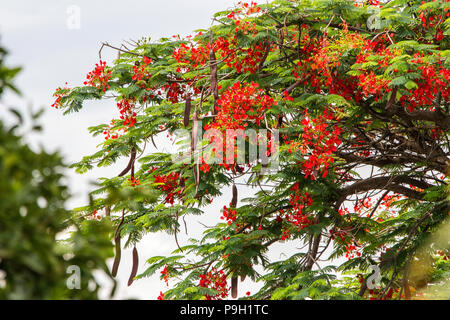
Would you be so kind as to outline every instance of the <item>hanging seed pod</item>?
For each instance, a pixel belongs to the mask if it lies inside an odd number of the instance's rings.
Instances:
[[[111,210],[109,206],[105,206],[105,216],[109,217],[110,216]]]
[[[246,275],[241,275],[241,282],[245,281],[246,277]]]
[[[189,123],[189,119],[191,110],[191,98],[189,94],[186,98],[184,114],[184,127],[188,127]]]
[[[235,208],[236,208],[237,204],[238,197],[238,193],[237,188],[235,184],[233,184],[232,189],[232,197],[231,206]]]
[[[127,167],[117,176],[121,177],[127,174],[132,168],[133,167],[136,156],[136,151],[135,147],[132,147],[130,155],[130,159],[128,164]]]
[[[211,80],[210,78],[211,86],[211,92],[213,95],[214,101],[212,113],[214,115],[216,115],[216,104],[219,97],[218,92],[218,84],[217,69],[218,71],[217,65],[217,61],[215,53],[213,46],[213,34],[212,29],[211,27],[210,34],[210,64]]]
[[[238,292],[238,278],[234,276],[233,276],[231,280],[231,294],[232,298],[237,298]]]
[[[139,261],[138,253],[136,247],[134,246],[132,254],[132,269],[128,282],[128,286],[129,286],[134,282],[134,278],[137,274]]]
[[[112,272],[112,276],[116,278],[117,274],[121,258],[121,239],[120,234],[117,234],[115,237],[115,256],[113,264]]]
[[[197,194],[199,186],[200,176],[200,165],[197,161],[197,163],[194,167],[194,177],[196,186],[196,190],[195,193]]]
[[[121,258],[121,241],[120,228],[123,223],[124,219],[125,209],[122,210],[122,215],[121,220],[118,225],[116,229],[114,234],[115,248],[115,256],[113,264],[112,273],[112,277],[116,277],[118,270]]]
[[[156,149],[158,149],[156,145],[152,134],[150,137],[150,138],[153,145]]]

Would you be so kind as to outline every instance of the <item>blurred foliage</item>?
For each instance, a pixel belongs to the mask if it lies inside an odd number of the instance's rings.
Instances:
[[[105,260],[113,255],[112,244],[110,239],[111,225],[109,221],[81,220],[74,220],[70,211],[65,209],[65,203],[70,197],[64,182],[63,171],[65,167],[60,156],[56,153],[48,153],[42,150],[35,152],[27,145],[22,136],[17,135],[15,129],[19,127],[23,120],[19,110],[10,110],[19,118],[19,124],[8,128],[0,120],[0,299],[97,299],[100,287],[94,274],[101,270],[110,275]],[[3,65],[6,51],[0,47],[0,96],[7,88],[18,92],[11,81],[21,68],[9,68]],[[68,283],[72,276],[69,266],[77,266],[80,273],[79,289],[69,289]]]

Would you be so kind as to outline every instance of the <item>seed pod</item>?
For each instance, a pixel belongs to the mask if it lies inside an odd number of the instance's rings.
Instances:
[[[200,177],[200,165],[198,162],[194,167],[194,181],[195,179],[196,188],[195,192],[197,195],[199,185]]]
[[[241,275],[241,282],[245,281],[246,277],[246,275]]]
[[[130,159],[128,164],[127,167],[117,176],[121,177],[127,174],[132,168],[133,167],[136,156],[136,151],[135,147],[132,147],[130,155]]]
[[[191,98],[189,94],[186,99],[185,105],[184,116],[184,125],[186,128],[189,124],[189,120],[191,109]]]
[[[118,270],[121,258],[121,239],[120,234],[116,234],[115,239],[115,256],[112,271],[112,276],[115,277],[116,277]]]
[[[132,257],[133,264],[132,265],[132,269],[128,282],[128,286],[130,286],[134,281],[134,277],[136,276],[138,269],[139,260],[138,253],[136,247],[133,248]]]
[[[231,292],[232,298],[237,298],[238,292],[238,278],[234,276],[233,275],[231,282]]]
[[[150,138],[153,145],[156,149],[158,149],[153,138],[153,135],[151,135]]]
[[[115,256],[112,271],[112,277],[116,277],[120,262],[121,258],[121,241],[120,228],[123,223],[124,219],[125,209],[122,210],[122,215],[121,220],[118,225],[116,229],[114,234],[115,248]]]
[[[235,208],[237,206],[238,194],[237,188],[235,184],[233,184],[232,189],[232,197],[231,206]]]
[[[218,92],[218,83],[217,70],[218,70],[217,66],[217,62],[215,52],[213,46],[213,34],[212,29],[211,27],[210,34],[210,64],[211,80],[210,78],[211,86],[211,92],[213,95],[214,101],[212,113],[214,115],[216,115],[216,104],[219,97]]]

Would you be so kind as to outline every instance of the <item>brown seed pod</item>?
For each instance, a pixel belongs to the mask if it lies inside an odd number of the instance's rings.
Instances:
[[[188,127],[189,123],[189,119],[191,110],[191,98],[189,94],[186,98],[184,114],[184,127]]]
[[[113,264],[112,272],[112,276],[116,278],[117,274],[121,258],[121,239],[120,234],[116,234],[115,239],[115,256]]]
[[[132,257],[132,269],[128,282],[128,286],[129,286],[134,282],[134,278],[137,274],[139,261],[138,253],[136,247],[133,248]]]
[[[201,164],[197,163],[194,168],[194,176],[196,187],[196,191],[195,191],[197,195],[200,179],[200,165]]]
[[[130,155],[130,159],[128,164],[127,167],[117,176],[121,177],[128,173],[132,168],[134,164],[136,156],[136,151],[135,147],[132,147]]]
[[[115,256],[113,264],[112,273],[112,277],[116,277],[118,270],[121,258],[121,241],[120,228],[124,221],[125,209],[122,210],[122,215],[121,220],[118,225],[116,229],[114,234],[115,248]]]
[[[214,115],[216,115],[216,104],[219,97],[218,92],[218,84],[217,69],[218,71],[217,65],[217,61],[215,53],[213,46],[213,33],[211,28],[210,35],[210,70],[211,76],[210,80],[211,84],[211,92],[213,95],[214,101],[212,113]]]
[[[156,145],[152,134],[150,137],[150,138],[153,145],[156,149],[158,149]]]
[[[235,184],[233,184],[232,189],[232,197],[231,206],[235,208],[237,206],[238,194],[237,188]]]
[[[233,276],[231,280],[231,294],[232,298],[237,298],[238,292],[238,278],[234,276]]]

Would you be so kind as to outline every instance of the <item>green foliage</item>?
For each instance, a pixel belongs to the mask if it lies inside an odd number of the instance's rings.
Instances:
[[[89,206],[78,209],[83,213],[98,210],[111,211],[118,235],[129,235],[128,244],[134,244],[145,234],[163,231],[174,236],[179,248],[166,257],[154,257],[147,260],[149,267],[138,278],[150,276],[167,266],[167,276],[177,282],[164,295],[170,299],[199,299],[214,295],[211,288],[199,287],[199,278],[213,267],[224,270],[229,278],[246,277],[263,282],[263,288],[253,296],[262,299],[353,299],[365,295],[364,281],[355,283],[355,274],[368,278],[371,265],[380,265],[384,290],[369,293],[377,298],[385,298],[391,289],[399,291],[407,288],[408,261],[448,216],[449,204],[446,198],[449,154],[448,144],[450,121],[447,88],[434,88],[433,83],[438,80],[448,84],[448,63],[449,37],[449,21],[443,18],[428,25],[420,19],[425,12],[444,17],[450,7],[448,1],[385,1],[381,8],[362,0],[360,6],[349,0],[276,0],[260,6],[261,10],[236,22],[232,18],[235,10],[216,13],[213,27],[187,39],[140,40],[129,50],[122,50],[120,57],[109,66],[108,90],[89,86],[75,87],[64,92],[58,106],[65,112],[80,111],[85,100],[100,99],[113,92],[119,102],[132,102],[136,122],[129,126],[123,114],[110,125],[100,124],[89,129],[94,136],[104,132],[106,138],[95,153],[87,156],[72,166],[81,174],[96,167],[111,166],[124,157],[130,158],[130,166],[123,174],[101,181]],[[280,143],[278,172],[263,172],[261,163],[250,164],[243,173],[213,163],[208,170],[200,169],[200,165],[174,160],[169,152],[145,153],[145,147],[157,138],[180,129],[194,130],[194,114],[202,120],[203,128],[214,123],[214,66],[217,70],[219,100],[234,83],[257,83],[262,92],[277,103],[264,112],[261,123],[247,121],[248,128],[277,128],[284,140]],[[179,244],[176,237],[185,216],[205,214],[205,207],[241,178],[256,191],[235,208],[223,204],[235,214],[236,219],[227,223],[218,222],[186,245]],[[326,157],[325,146],[317,146],[337,127],[341,128],[339,148],[330,153],[327,172],[313,171],[314,179],[305,173],[305,166],[317,150],[319,161]],[[285,240],[286,233],[296,243],[308,246],[306,252],[273,264],[267,257],[269,246]],[[287,211],[292,212],[295,195],[293,187],[315,200],[303,209],[315,223],[299,227],[282,218]],[[208,43],[218,43],[224,38],[233,42],[236,61],[227,63],[227,53],[210,62]],[[308,130],[308,121],[319,121],[327,112],[333,113],[321,135],[313,138],[316,149],[304,142],[319,128]],[[271,50],[261,50],[262,59],[257,61],[254,72],[237,68],[238,62],[254,57],[251,52],[258,44]],[[198,55],[190,63],[177,58],[176,52],[186,47]],[[321,254],[328,255],[326,268],[315,270]],[[178,143],[189,149],[191,140]],[[171,178],[174,186],[163,181],[161,177]],[[210,141],[200,139],[199,145],[206,146]],[[262,275],[256,271],[256,266],[264,268]],[[345,213],[344,206],[356,208]],[[366,207],[364,200],[375,200]],[[319,49],[311,52],[316,43]],[[187,95],[191,104],[188,110]],[[330,266],[331,261],[340,267]]]

